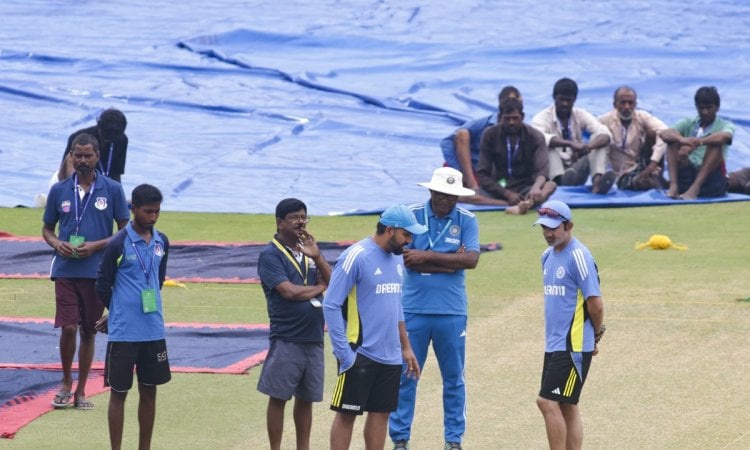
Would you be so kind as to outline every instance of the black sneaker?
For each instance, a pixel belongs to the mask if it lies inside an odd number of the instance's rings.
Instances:
[[[597,190],[596,194],[605,195],[609,192],[613,185],[615,181],[616,175],[612,170],[608,170],[607,172],[602,175],[599,179],[597,183]]]
[[[394,442],[394,445],[393,450],[408,450],[408,441],[406,440],[399,440]]]
[[[446,442],[444,448],[444,450],[462,450],[461,444],[457,442]]]
[[[577,171],[573,168],[567,168],[561,178],[561,186],[574,186],[577,178]]]

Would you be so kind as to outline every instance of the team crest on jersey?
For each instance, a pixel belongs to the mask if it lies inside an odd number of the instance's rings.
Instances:
[[[160,257],[163,256],[164,253],[162,245],[160,243],[156,243],[154,249],[154,253],[155,255]]]
[[[71,202],[66,200],[61,203],[61,209],[63,213],[69,213],[70,211]]]
[[[560,279],[564,278],[565,274],[565,270],[564,267],[560,266],[559,266],[556,271],[556,278]]]
[[[461,231],[461,230],[460,226],[456,225],[454,225],[450,227],[449,231],[450,235],[455,236],[459,235]]]
[[[107,198],[105,197],[97,197],[96,201],[94,205],[98,210],[103,210],[107,208]]]
[[[400,277],[404,276],[403,275],[403,269],[400,263],[399,265],[398,263],[397,268],[397,272]]]

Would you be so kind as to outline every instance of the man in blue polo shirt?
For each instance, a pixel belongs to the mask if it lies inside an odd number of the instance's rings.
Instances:
[[[476,268],[479,258],[479,237],[478,222],[474,214],[456,205],[459,196],[473,195],[473,191],[462,187],[462,173],[452,168],[444,167],[434,171],[431,182],[419,184],[430,190],[430,201],[410,207],[418,221],[427,227],[427,232],[414,238],[413,243],[404,251],[404,263],[407,268],[404,279],[403,306],[406,326],[410,342],[421,368],[423,368],[431,341],[439,366],[443,382],[444,434],[446,449],[460,449],[465,427],[465,390],[464,373],[467,314],[467,298],[465,286],[465,269]],[[390,417],[389,431],[396,448],[408,448],[414,412],[417,381],[402,375],[398,408]]]
[[[120,184],[96,172],[99,156],[98,142],[95,137],[85,133],[79,135],[73,140],[71,154],[75,171],[72,176],[53,185],[49,193],[43,218],[42,238],[56,251],[52,261],[51,276],[55,283],[56,308],[55,327],[61,327],[60,352],[63,374],[62,385],[52,402],[53,407],[63,408],[74,404],[77,409],[91,409],[95,406],[85,398],[85,386],[93,358],[96,332],[94,325],[102,315],[103,307],[97,298],[94,285],[102,252],[113,232],[113,220],[120,229],[127,224],[129,213],[123,189]],[[76,335],[80,330],[80,337],[78,382],[74,395],[72,391],[72,364],[76,349]],[[55,228],[59,224],[59,233],[55,235]]]
[[[161,294],[161,289],[165,279],[169,248],[169,238],[154,228],[159,216],[163,197],[157,187],[142,183],[132,191],[133,220],[110,240],[104,251],[96,282],[96,289],[100,299],[109,311],[105,327],[101,321],[97,329],[109,333],[105,367],[105,386],[111,387],[108,420],[111,448],[120,450],[123,436],[125,400],[132,387],[134,368],[138,376],[139,404],[138,408],[139,428],[139,449],[150,448],[155,419],[157,386],[168,382],[171,378],[166,342],[166,336]]]
[[[286,402],[295,396],[294,418],[298,448],[308,448],[312,424],[312,404],[323,399],[324,363],[324,321],[322,309],[322,295],[328,284],[332,269],[320,252],[316,241],[306,228],[309,219],[305,203],[295,198],[286,198],[277,204],[275,213],[277,231],[273,239],[264,249],[258,259],[258,272],[266,299],[270,324],[270,347],[262,368],[257,390],[269,396],[266,416],[270,449],[275,450],[281,449]]]

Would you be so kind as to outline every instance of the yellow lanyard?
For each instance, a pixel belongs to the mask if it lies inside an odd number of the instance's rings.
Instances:
[[[272,241],[275,246],[283,253],[292,264],[298,272],[302,278],[305,286],[307,285],[307,274],[309,270],[309,265],[308,258],[302,253],[302,260],[304,264],[305,268],[304,275],[297,260],[292,255],[288,248],[281,243],[275,238]]]

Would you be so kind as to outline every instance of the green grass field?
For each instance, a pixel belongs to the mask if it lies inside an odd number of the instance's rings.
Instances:
[[[691,448],[750,448],[750,407],[744,375],[750,355],[746,337],[750,334],[750,271],[747,232],[750,215],[747,203],[661,207],[574,210],[574,234],[590,248],[599,265],[608,331],[593,362],[581,402],[586,448],[640,449]],[[482,255],[478,268],[467,273],[470,307],[467,357],[468,427],[464,440],[465,449],[546,448],[543,420],[535,405],[543,352],[543,322],[539,256],[546,246],[539,229],[531,227],[535,216],[511,217],[499,212],[479,213],[481,243],[501,242],[503,250]],[[247,375],[174,374],[173,381],[159,389],[153,449],[221,448],[226,449],[266,448],[265,397],[255,390],[259,369],[254,367]],[[164,288],[165,312],[168,321],[265,323],[267,319],[262,289],[254,285],[188,284],[188,289]],[[0,448],[49,449],[107,448],[106,393],[92,398],[97,405],[95,411],[51,411],[21,430],[13,440],[0,440]],[[274,233],[274,219],[268,215],[164,213],[158,227],[174,240],[265,241]],[[440,377],[434,360],[429,358],[419,388],[411,445],[415,449],[439,449],[443,443]],[[0,280],[0,315],[50,317],[54,314],[53,286],[50,281]],[[376,216],[357,217],[314,217],[308,228],[320,240],[354,240],[373,233]],[[0,209],[0,230],[20,235],[40,235],[41,210]],[[332,415],[325,401],[315,406],[312,449],[327,448]],[[690,248],[685,251],[634,250],[635,242],[645,242],[653,234],[665,234]],[[124,447],[133,449],[137,441],[136,390],[127,403]],[[334,382],[334,364],[327,341],[326,401]],[[293,448],[294,432],[289,406],[283,448]],[[351,448],[363,448],[360,419]]]

